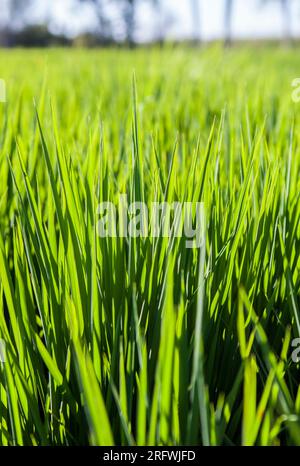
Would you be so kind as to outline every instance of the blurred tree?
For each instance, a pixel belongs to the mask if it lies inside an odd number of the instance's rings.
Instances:
[[[233,12],[233,0],[225,0],[224,20],[224,33],[225,45],[227,46],[231,44],[231,39],[232,41],[231,34],[232,14]]]
[[[291,21],[290,4],[290,0],[263,0],[264,3],[267,3],[271,1],[275,1],[279,2],[280,8],[281,8],[283,24],[283,34],[284,38],[287,42],[291,41],[292,36],[291,31]]]
[[[200,15],[199,0],[190,0],[192,18],[193,22],[193,40],[196,44],[197,43],[201,41],[201,32]]]
[[[78,0],[81,2],[86,2],[91,4],[94,6],[97,16],[100,28],[100,35],[107,39],[112,39],[114,35],[113,25],[107,14],[109,7],[116,6],[123,22],[125,33],[127,43],[132,47],[135,43],[136,17],[137,5],[142,0],[111,0],[110,2],[103,0]],[[143,0],[146,1],[150,1],[153,5],[158,7],[161,2],[158,0]]]
[[[26,23],[26,19],[27,13],[30,14],[29,12],[33,2],[32,0],[6,0],[6,4],[1,5],[1,14],[6,8],[6,21],[1,21],[0,34],[0,45],[5,46],[13,45],[13,41],[11,35],[11,31],[19,28],[24,26],[24,23]]]
[[[123,0],[123,17],[126,30],[126,39],[128,43],[131,47],[133,46],[135,41],[134,39],[134,35],[136,23],[136,9],[138,0]]]
[[[115,0],[117,4],[121,4],[122,9],[123,13],[123,17],[126,33],[126,39],[130,47],[134,46],[135,42],[135,37],[134,39],[135,34],[136,24],[136,16],[137,6],[140,0]],[[147,0],[152,3],[154,7],[159,8],[160,6],[161,0]],[[144,0],[142,1],[148,1]]]
[[[166,5],[163,0],[152,0],[152,4],[154,8],[155,12],[155,41],[156,39],[161,46],[166,39],[167,33],[168,28],[172,26],[176,21],[176,11],[170,5]]]
[[[99,26],[99,36],[100,34],[102,40],[105,41],[109,41],[112,39],[113,35],[112,25],[110,20],[108,18],[105,11],[105,1],[103,0],[79,0],[79,2],[83,2],[90,3],[94,8],[94,9],[97,19]]]
[[[32,47],[38,47],[61,46],[66,46],[71,45],[71,40],[62,35],[55,35],[51,33],[46,25],[28,25],[19,30],[13,32],[11,38],[11,43],[13,46]]]
[[[24,25],[23,24],[26,18],[26,15],[29,11],[32,5],[32,0],[8,0],[8,4],[9,26],[11,27]]]
[[[156,12],[156,39],[158,43],[162,45],[164,41],[165,37],[165,20],[163,10],[163,1],[158,0],[154,0],[154,5]]]
[[[290,7],[290,1],[288,0],[280,0],[282,12],[283,20],[284,34],[284,38],[288,41],[292,40],[291,39],[291,26]]]

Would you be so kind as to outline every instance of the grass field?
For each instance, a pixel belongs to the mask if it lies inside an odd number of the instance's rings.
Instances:
[[[234,48],[226,51],[216,46],[201,50],[180,48],[96,51],[39,50],[0,51],[0,77],[6,81],[7,102],[0,105],[0,335],[6,346],[6,361],[0,365],[0,445],[185,445],[300,445],[300,365],[292,360],[292,340],[300,336],[299,260],[300,238],[300,107],[291,100],[291,81],[300,75],[300,58],[298,49],[268,48]],[[205,247],[187,249],[182,238],[100,238],[97,234],[97,205],[103,201],[118,202],[119,193],[127,193],[130,201],[204,202],[206,223]]]

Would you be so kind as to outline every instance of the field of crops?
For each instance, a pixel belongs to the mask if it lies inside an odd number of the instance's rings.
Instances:
[[[5,361],[0,364],[0,445],[300,445],[300,366],[292,357],[292,341],[300,336],[300,201],[300,104],[293,103],[291,83],[300,73],[299,50],[277,48],[234,48],[226,51],[216,46],[203,49],[98,50],[0,51],[0,78],[6,82],[7,101],[0,105],[0,337],[5,344]],[[117,205],[120,194],[127,194],[129,201],[203,202],[205,214],[205,246],[187,248],[183,237],[100,237],[97,233],[98,203],[109,201]]]

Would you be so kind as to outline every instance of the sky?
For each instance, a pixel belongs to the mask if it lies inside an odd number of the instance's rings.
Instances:
[[[192,37],[195,33],[195,22],[191,13],[191,0],[161,0],[161,10],[154,12],[146,0],[141,0],[138,7],[136,39],[142,42],[150,40],[157,34],[158,25],[166,31],[167,37],[179,39]],[[265,4],[262,0],[235,0],[232,29],[233,38],[253,38],[282,37],[284,28],[279,0],[270,1]],[[92,9],[87,5],[82,5],[79,10],[75,8],[73,0],[39,0],[36,7],[30,13],[30,22],[43,22],[48,21],[53,31],[66,33],[71,36],[91,29],[96,27],[96,23]],[[200,18],[200,35],[203,40],[210,40],[223,37],[224,28],[223,23],[224,0],[199,0]],[[300,0],[290,0],[291,8],[291,23],[292,33],[295,37],[300,36]],[[5,4],[8,0],[0,0],[0,16],[2,14],[2,22],[5,21]],[[111,6],[114,2],[106,0],[110,12]],[[120,25],[120,37],[122,32]]]

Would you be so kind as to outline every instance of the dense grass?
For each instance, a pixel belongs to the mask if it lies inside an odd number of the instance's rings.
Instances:
[[[6,341],[7,361],[0,368],[0,444],[32,445],[61,444],[211,444],[300,444],[300,413],[299,366],[291,360],[291,339],[300,336],[299,312],[300,182],[300,108],[291,101],[291,81],[300,74],[299,50],[267,49],[222,50],[216,47],[204,50],[72,51],[0,51],[0,77],[6,79],[8,99],[0,108],[0,337]],[[97,205],[102,199],[117,202],[119,193],[127,193],[131,200],[204,201],[206,217],[206,248],[186,249],[181,239],[101,239],[96,235]],[[136,103],[133,70],[136,76]]]

